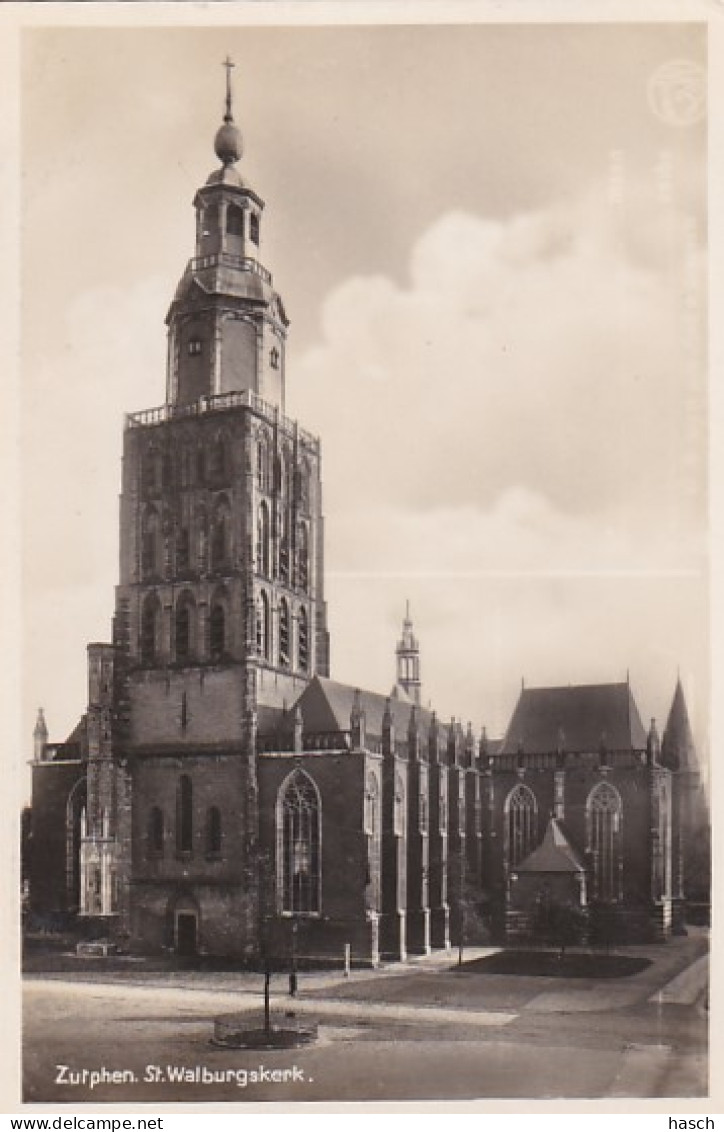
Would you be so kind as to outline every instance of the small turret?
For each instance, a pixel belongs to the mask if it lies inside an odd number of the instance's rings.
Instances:
[[[33,734],[34,744],[34,759],[37,763],[45,759],[48,740],[48,731],[42,707],[39,707],[38,714]]]
[[[414,634],[408,601],[406,605],[406,613],[404,618],[401,638],[396,647],[397,669],[397,683],[415,704],[419,705],[421,700],[420,658],[418,641]]]

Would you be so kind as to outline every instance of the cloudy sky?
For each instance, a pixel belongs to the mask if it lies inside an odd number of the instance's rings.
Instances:
[[[286,28],[38,29],[24,32],[22,59],[22,402],[25,644],[23,717],[28,735],[41,702],[54,739],[65,737],[85,705],[85,643],[108,638],[117,570],[117,521],[123,412],[161,404],[165,395],[165,313],[194,241],[193,194],[216,165],[211,143],[223,110],[223,56],[234,57],[235,110],[246,141],[242,172],[267,203],[262,253],[291,316],[287,410],[322,440],[329,613],[334,677],[383,691],[394,681],[394,646],[408,597],[422,648],[424,694],[440,711],[501,734],[521,685],[630,680],[643,717],[664,718],[680,671],[702,746],[706,745],[708,667],[706,429],[706,130],[699,96],[706,63],[706,30],[698,24],[479,25]]]

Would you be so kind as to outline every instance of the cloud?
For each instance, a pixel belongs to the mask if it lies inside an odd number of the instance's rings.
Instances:
[[[445,710],[502,728],[523,674],[533,683],[617,680],[630,669],[640,691],[642,712],[664,714],[679,665],[697,690],[699,733],[705,729],[706,671],[705,377],[698,344],[703,340],[704,256],[689,215],[659,204],[631,184],[621,206],[593,196],[502,222],[457,211],[440,217],[414,244],[405,283],[382,276],[348,278],[326,298],[322,339],[298,361],[289,379],[292,412],[322,436],[333,663],[337,677],[385,689],[394,680],[393,651],[405,598],[411,597],[422,642],[425,691]],[[693,327],[686,309],[693,302],[699,313]]]
[[[323,341],[301,358],[289,385],[300,415],[324,437],[325,460],[336,469],[327,486],[328,498],[362,506],[395,500],[402,511],[453,505],[489,510],[513,484],[536,492],[564,513],[590,516],[620,508],[652,527],[679,507],[678,490],[685,459],[682,419],[687,391],[683,378],[684,309],[681,297],[684,231],[680,217],[660,214],[657,241],[652,238],[653,221],[648,216],[646,245],[658,252],[642,255],[639,222],[645,209],[635,196],[626,214],[593,199],[501,223],[457,212],[442,217],[420,237],[411,253],[407,287],[383,277],[354,277],[337,288],[324,303]],[[688,373],[701,393],[702,374]],[[697,274],[704,269],[697,249]]]

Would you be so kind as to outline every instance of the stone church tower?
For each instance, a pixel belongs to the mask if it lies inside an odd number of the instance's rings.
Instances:
[[[128,415],[124,437],[120,571],[116,605],[116,749],[126,764],[132,803],[118,838],[128,846],[127,876],[133,878],[126,929],[133,939],[194,951],[201,903],[219,935],[235,933],[231,952],[253,948],[257,916],[254,904],[255,843],[258,836],[256,738],[259,716],[291,705],[314,674],[328,675],[329,655],[323,587],[320,457],[318,441],[284,415],[286,314],[261,255],[263,201],[238,173],[242,139],[233,121],[228,62],[226,112],[213,146],[221,164],[195,196],[196,244],[168,313],[167,402],[161,407]]]

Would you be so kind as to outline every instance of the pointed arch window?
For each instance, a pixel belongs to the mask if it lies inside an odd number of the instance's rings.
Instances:
[[[212,568],[217,571],[228,565],[229,553],[229,517],[227,505],[223,503],[218,505],[214,514],[211,539],[211,548]]]
[[[225,442],[223,436],[217,436],[214,441],[210,450],[208,462],[208,474],[209,478],[216,481],[223,480],[226,474],[227,455]]]
[[[226,650],[226,617],[225,604],[218,598],[212,605],[209,622],[210,636],[210,651],[212,659],[217,660],[223,656]]]
[[[259,243],[259,216],[255,213],[250,214],[249,233],[251,241],[258,245]]]
[[[144,513],[142,521],[141,548],[141,564],[142,574],[144,578],[157,576],[159,572],[160,552],[160,520],[157,512],[152,506]]]
[[[317,789],[310,777],[304,771],[296,771],[282,784],[277,801],[277,881],[282,913],[301,915],[318,915],[321,909],[321,805]]]
[[[379,911],[381,903],[381,832],[379,786],[377,776],[371,771],[366,775],[364,807],[364,830],[367,842],[367,883],[366,904],[369,909]]]
[[[190,538],[188,528],[184,526],[177,530],[176,541],[176,568],[177,572],[184,572],[189,569],[190,561]]]
[[[285,598],[282,598],[279,606],[279,662],[282,667],[290,667],[291,663],[290,640],[291,635],[290,614],[288,602]]]
[[[309,631],[308,616],[305,608],[303,607],[299,610],[298,629],[298,662],[300,670],[304,672],[308,671],[309,665]]]
[[[175,658],[177,662],[184,663],[192,657],[194,649],[194,625],[195,607],[192,596],[186,592],[179,598],[176,608],[174,621],[175,635]]]
[[[257,482],[260,490],[264,491],[268,491],[269,483],[269,449],[266,437],[262,433],[258,439],[256,452],[257,460]]]
[[[505,827],[504,832],[505,840],[504,845],[505,859],[509,868],[513,868],[522,862],[533,850],[537,843],[537,803],[534,795],[530,789],[522,784],[518,784],[507,797],[504,808]]]
[[[270,537],[269,510],[266,502],[262,501],[259,505],[257,519],[257,572],[267,577],[269,576],[270,553]]]
[[[257,654],[264,659],[268,660],[270,653],[270,623],[269,602],[266,593],[262,591],[257,599],[256,608],[256,640]]]
[[[298,527],[297,538],[297,573],[298,585],[301,589],[306,590],[309,584],[309,542],[307,525],[301,522]]]
[[[149,594],[145,600],[142,611],[140,641],[140,651],[142,663],[147,664],[153,664],[157,660],[159,652],[160,622],[160,604],[156,594]]]
[[[179,780],[177,792],[177,851],[182,854],[191,853],[193,849],[193,798],[192,783],[189,775],[182,775]]]
[[[599,783],[590,793],[586,806],[587,846],[592,868],[593,899],[608,903],[617,901],[621,896],[622,861],[621,857],[622,843],[621,831],[622,823],[622,803],[618,792],[610,783]]]
[[[148,825],[148,855],[155,857],[163,855],[164,847],[164,821],[162,809],[154,805],[149,812]]]

